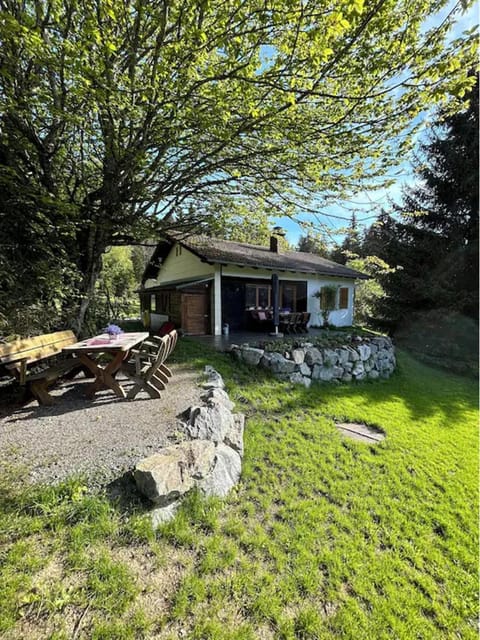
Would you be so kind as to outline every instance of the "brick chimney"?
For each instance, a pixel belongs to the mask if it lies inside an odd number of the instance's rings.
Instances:
[[[270,252],[277,253],[279,252],[278,242],[278,238],[276,236],[272,235],[270,237]]]
[[[281,226],[275,226],[272,231],[270,238],[270,252],[279,253],[279,245],[278,236],[285,237],[285,232]]]

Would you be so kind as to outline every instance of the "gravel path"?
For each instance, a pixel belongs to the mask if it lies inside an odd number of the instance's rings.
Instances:
[[[0,418],[0,464],[26,466],[25,480],[32,482],[43,482],[54,483],[76,474],[85,475],[89,484],[103,485],[118,478],[133,467],[135,463],[176,439],[178,415],[192,405],[198,404],[202,391],[197,373],[180,366],[171,365],[173,376],[160,399],[150,399],[146,392],[139,393],[133,401],[119,399],[110,391],[98,392],[93,400],[85,398],[85,389],[92,381],[80,377],[57,386],[50,392],[56,399],[54,407],[40,406],[34,400]]]

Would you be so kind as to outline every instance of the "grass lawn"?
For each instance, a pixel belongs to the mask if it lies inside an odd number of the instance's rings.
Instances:
[[[90,492],[77,480],[55,488],[21,489],[6,472],[0,490],[0,638],[59,638],[128,639],[140,638],[253,640],[258,639],[477,639],[478,456],[476,383],[422,365],[400,353],[398,370],[390,380],[352,385],[297,387],[267,377],[185,339],[180,342],[174,358],[197,365],[212,364],[224,375],[230,396],[247,416],[244,468],[240,485],[226,500],[203,500],[193,494],[173,521],[154,533],[141,505],[127,511]],[[386,441],[374,446],[344,439],[335,428],[333,418],[371,423],[385,430]]]

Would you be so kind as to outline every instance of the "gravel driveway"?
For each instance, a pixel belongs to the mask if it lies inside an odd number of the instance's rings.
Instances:
[[[34,400],[0,417],[0,464],[25,467],[25,480],[32,482],[57,482],[71,475],[84,474],[91,485],[103,485],[118,478],[133,467],[136,462],[176,439],[178,415],[192,405],[198,404],[202,390],[199,385],[200,375],[180,365],[171,365],[173,376],[160,399],[150,399],[146,392],[139,393],[133,401],[119,399],[109,390],[97,393],[94,399],[90,400],[85,397],[85,389],[92,382],[81,377],[59,385],[50,392],[56,399],[54,407],[40,406]]]

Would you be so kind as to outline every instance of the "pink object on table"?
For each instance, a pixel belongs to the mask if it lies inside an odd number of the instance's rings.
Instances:
[[[87,341],[88,346],[93,345],[102,345],[111,344],[111,340],[110,340],[106,338],[94,338]]]

